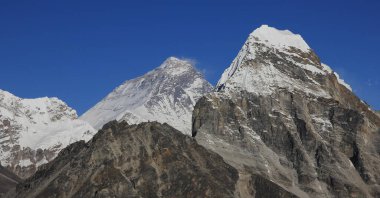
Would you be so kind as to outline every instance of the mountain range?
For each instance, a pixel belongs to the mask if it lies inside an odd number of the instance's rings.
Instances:
[[[113,120],[125,120],[132,124],[147,121],[158,121],[162,123],[168,123],[191,137],[191,121],[192,111],[196,101],[204,94],[211,91],[212,87],[195,68],[190,61],[170,57],[156,69],[138,78],[127,81],[118,87],[105,98],[79,118],[74,110],[57,98],[51,98],[23,99],[15,96],[8,92],[0,90],[0,128],[2,132],[0,137],[1,143],[0,151],[1,155],[0,162],[6,167],[22,178],[26,178],[32,175],[39,166],[50,161],[64,148],[74,142],[81,140],[87,141],[106,123]]]
[[[21,99],[5,91],[0,92],[1,164],[25,180],[10,190],[5,197],[178,197],[182,196],[193,197],[380,197],[380,117],[355,95],[350,87],[326,64],[322,63],[318,56],[299,34],[263,25],[251,33],[236,57],[222,75],[214,89],[195,68],[191,61],[170,57],[155,69],[140,77],[124,82],[88,111],[78,118],[75,111],[57,98]]]

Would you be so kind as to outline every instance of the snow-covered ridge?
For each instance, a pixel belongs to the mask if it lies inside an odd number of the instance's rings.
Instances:
[[[248,37],[242,48],[238,54],[229,67],[225,70],[217,84],[217,87],[219,87],[226,83],[226,82],[235,72],[242,63],[243,61],[250,60],[254,60],[257,55],[257,44],[262,44],[268,48],[263,49],[268,51],[271,47],[285,53],[288,53],[287,50],[291,50],[291,48],[296,48],[306,53],[309,52],[310,48],[308,45],[299,34],[294,34],[288,30],[279,30],[275,28],[271,27],[267,25],[262,25],[262,26],[253,31]],[[320,69],[310,67],[309,65],[301,65],[305,68],[311,69],[317,71]]]
[[[327,74],[334,74],[337,79],[339,83],[340,84],[346,87],[348,90],[353,91],[350,85],[345,82],[344,79],[342,79],[338,73],[333,71],[330,66],[327,65],[323,63],[320,65],[322,65],[326,73],[327,71]]]
[[[144,75],[125,82],[110,93],[105,98],[84,114],[80,118],[88,122],[95,128],[100,128],[109,121],[114,120],[125,120],[131,124],[147,121],[157,121],[162,123],[166,122],[186,134],[191,134],[191,118],[193,107],[198,99],[204,94],[212,90],[212,86],[204,79],[201,73],[196,70],[190,61],[178,59],[174,57],[170,57],[163,62],[160,66]]]
[[[89,124],[82,120],[78,120],[76,111],[68,106],[62,101],[57,98],[50,98],[46,97],[33,99],[26,99],[20,98],[4,90],[0,90],[0,161],[4,166],[8,166],[12,168],[22,167],[26,167],[30,165],[40,165],[49,161],[62,149],[71,143],[80,140],[89,140],[95,132],[95,131]],[[49,151],[50,155],[38,159],[32,154],[39,149]]]
[[[17,113],[27,115],[33,121],[37,123],[47,123],[51,121],[60,117],[60,119],[73,119],[77,118],[77,114],[75,110],[69,107],[62,101],[55,97],[50,98],[46,97],[39,98],[33,99],[23,99],[16,96],[4,90],[0,90],[0,107]],[[59,109],[62,111],[54,111],[54,108]],[[1,112],[3,117],[5,112]]]
[[[345,82],[341,77],[340,79],[340,75],[336,72],[334,72],[334,74],[336,77],[339,83],[340,84],[344,86],[349,90],[352,91],[352,89],[350,85]]]

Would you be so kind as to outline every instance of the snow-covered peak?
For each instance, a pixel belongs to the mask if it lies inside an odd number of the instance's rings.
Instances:
[[[63,101],[55,97],[51,98],[46,97],[31,99],[24,99],[16,96],[4,90],[0,90],[0,162],[9,168],[15,170],[21,170],[27,172],[17,173],[20,177],[28,176],[34,172],[29,170],[35,170],[36,167],[53,159],[58,152],[69,144],[79,140],[89,140],[95,132],[95,131],[89,124],[82,120],[78,120],[76,111],[70,107]]]
[[[174,64],[186,64],[188,61],[181,59],[172,56],[172,57],[167,58],[159,67],[160,68],[165,68]]]
[[[188,60],[184,60],[174,57],[170,57],[164,61],[157,69],[158,70],[165,70],[166,73],[170,75],[179,75],[185,72],[190,72],[190,71],[195,69],[192,63]]]
[[[262,25],[262,26],[258,28],[251,33],[249,37],[249,39],[253,39],[256,41],[254,42],[259,42],[267,45],[272,47],[288,49],[292,47],[302,50],[303,51],[307,51],[311,49],[308,45],[299,34],[295,34],[288,30],[279,30],[275,28],[271,27],[267,25]]]
[[[291,91],[299,91],[311,95],[328,98],[332,97],[328,89],[323,88],[329,76],[334,74],[330,67],[320,62],[319,58],[310,48],[300,35],[294,34],[288,30],[278,30],[267,25],[263,25],[251,33],[236,57],[228,68],[225,70],[217,84],[217,89],[221,91],[239,91],[243,90],[263,95],[271,94],[278,88],[285,88]],[[338,82],[351,90],[349,86],[335,74]]]
[[[125,82],[114,90],[95,106],[80,117],[88,122],[95,128],[99,129],[106,123],[112,120],[125,120],[131,124],[147,121],[157,121],[163,123],[165,122],[187,134],[191,135],[191,118],[193,107],[199,98],[212,90],[212,86],[204,79],[202,74],[196,70],[191,61],[178,59],[174,57],[170,57],[163,62],[160,66],[142,76],[129,80]]]
[[[271,27],[267,25],[263,25],[251,33],[236,57],[233,61],[229,68],[227,68],[218,82],[217,87],[219,87],[226,83],[227,80],[235,73],[242,63],[243,61],[254,60],[261,52],[272,51],[274,50],[279,51],[285,54],[294,54],[292,49],[297,49],[304,53],[310,53],[310,48],[300,35],[294,34],[288,30],[279,30],[275,28]],[[315,72],[323,73],[321,65],[320,68],[312,66],[309,64],[301,64],[299,66],[312,71]]]
[[[189,61],[181,59],[174,57],[170,57],[166,59],[158,68],[165,69],[179,67],[192,67],[192,65]]]

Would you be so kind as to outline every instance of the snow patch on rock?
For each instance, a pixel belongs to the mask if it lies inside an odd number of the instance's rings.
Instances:
[[[335,77],[336,76],[339,83],[344,86],[351,91],[352,91],[352,89],[350,85],[348,84],[341,78],[340,77],[338,73],[334,72]]]

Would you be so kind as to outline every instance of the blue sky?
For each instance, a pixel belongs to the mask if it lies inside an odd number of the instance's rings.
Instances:
[[[328,64],[342,76],[353,88],[355,93],[376,109],[380,109],[380,67],[379,63],[380,51],[380,1],[323,1],[285,1],[281,0],[257,1],[220,0],[186,1],[95,1],[20,1],[0,0],[0,88],[21,97],[31,98],[46,96],[57,96],[75,109],[81,114],[100,100],[117,86],[126,80],[136,77],[158,66],[169,56],[174,56],[196,60],[198,68],[205,72],[206,78],[215,85],[224,70],[236,55],[250,32],[262,24],[266,24],[281,29],[288,29],[301,35],[320,57],[324,63]]]

